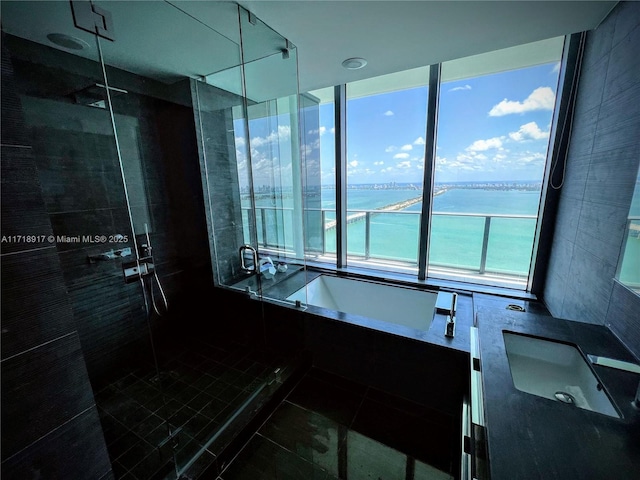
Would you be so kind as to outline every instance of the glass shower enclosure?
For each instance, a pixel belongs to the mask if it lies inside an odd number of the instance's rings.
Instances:
[[[207,293],[201,286],[210,284],[247,293],[250,299],[279,302],[304,285],[303,188],[299,125],[297,51],[294,45],[234,2],[146,1],[145,2],[90,1],[2,1],[2,42],[12,63],[22,109],[33,148],[47,210],[56,238],[55,242],[115,478],[194,478],[221,468],[222,453],[259,407],[279,386],[278,370],[287,362],[253,347],[189,335],[182,326],[192,304]]]
[[[285,297],[304,286],[305,272],[303,204],[303,163],[300,144],[297,50],[295,46],[248,11],[239,6],[239,23],[242,42],[241,65],[206,75],[205,82],[195,82],[196,96],[201,117],[201,144],[203,152],[204,189],[207,193],[209,230],[216,283],[221,286],[246,292],[250,297],[288,303]],[[223,108],[215,93],[218,89],[236,93],[235,102],[224,106],[227,138],[212,137],[207,129],[214,109],[222,122]]]

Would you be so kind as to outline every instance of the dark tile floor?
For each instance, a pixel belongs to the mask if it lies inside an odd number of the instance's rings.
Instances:
[[[291,369],[291,360],[228,342],[220,345],[213,345],[190,339],[159,350],[159,370],[151,363],[132,366],[100,388],[95,397],[115,478],[119,480],[141,480],[175,478],[176,464],[181,468],[197,455],[199,461],[188,470],[188,478],[197,478],[199,474],[212,464],[223,447],[220,443],[208,444],[210,439],[243,402],[261,387],[274,379],[274,369]],[[169,439],[169,424],[172,432],[178,431],[177,440]]]
[[[317,479],[428,480],[452,479],[458,476],[459,448],[459,434],[458,419],[403,399],[316,369],[311,369],[278,406],[221,474],[218,480],[310,480]]]

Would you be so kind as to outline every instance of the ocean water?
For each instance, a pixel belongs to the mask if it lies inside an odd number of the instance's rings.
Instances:
[[[490,221],[485,268],[487,272],[505,273],[527,277],[530,266],[540,193],[536,191],[453,188],[434,198],[429,251],[430,266],[456,267],[478,271],[480,267],[483,241],[487,215],[504,215],[504,217],[492,217]],[[369,257],[417,263],[421,201],[400,211],[377,213],[370,216],[369,229]],[[264,241],[262,232],[266,231],[271,245],[293,245],[295,228],[290,212],[281,212],[278,207],[292,207],[291,199],[262,198],[257,199],[257,207],[273,207],[258,218],[259,240]],[[364,210],[373,210],[418,197],[420,192],[406,189],[348,189],[347,194],[348,216]],[[628,239],[620,276],[625,283],[640,285],[640,237]],[[347,238],[348,255],[365,256],[367,223],[361,219],[348,225]],[[327,211],[325,221],[335,220],[334,190],[323,190],[321,204]],[[335,230],[331,229],[324,233],[325,252],[336,253]],[[320,222],[319,215],[307,217],[307,232],[313,231],[309,224]],[[634,201],[633,213],[640,210],[640,195]],[[526,215],[534,218],[512,218],[508,215]],[[316,238],[314,244],[320,247],[322,239]]]
[[[536,216],[540,193],[535,191],[466,189],[454,188],[434,198],[429,253],[429,261],[431,266],[446,266],[480,270],[486,216],[491,214]],[[527,276],[529,269],[536,224],[536,218],[524,218],[494,217],[490,220],[485,270]],[[369,256],[382,259],[401,260],[417,264],[419,236],[420,213],[422,206],[421,201],[399,212],[379,213],[371,216]],[[417,197],[415,190],[349,190],[347,194],[348,215],[360,209],[373,209]],[[366,222],[358,221],[348,225],[347,244],[348,254],[361,256],[365,254]],[[335,242],[333,231],[329,231],[326,237],[327,251],[335,252]],[[332,208],[336,203],[330,198],[323,202],[323,207]]]

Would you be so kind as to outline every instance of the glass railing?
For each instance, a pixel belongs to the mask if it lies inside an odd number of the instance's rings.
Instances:
[[[522,283],[529,273],[537,216],[533,215],[432,212],[429,257],[429,271],[446,272],[475,277],[499,276],[504,279],[511,279],[516,283]],[[378,265],[388,262],[392,265],[402,265],[409,268],[417,268],[421,213],[412,211],[348,210],[347,218],[348,257],[361,262],[374,262]],[[275,254],[279,252],[284,254],[292,249],[292,242],[282,233],[288,229],[277,227],[292,216],[290,209],[275,207],[257,207],[256,218],[260,247]],[[312,220],[319,225],[304,225],[307,230],[317,232],[312,239],[307,239],[306,254],[319,260],[336,254],[335,230],[336,226],[335,211],[322,209],[308,209],[305,218]],[[245,212],[245,219],[254,217]]]
[[[429,260],[429,268],[461,269],[474,275],[512,277],[517,278],[519,283],[528,276],[531,262],[537,215],[452,213],[432,212]]]

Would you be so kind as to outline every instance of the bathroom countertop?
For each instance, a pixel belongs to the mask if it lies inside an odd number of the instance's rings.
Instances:
[[[640,412],[632,404],[640,375],[600,366],[594,369],[620,411],[622,418],[618,419],[519,391],[514,387],[504,346],[503,330],[534,335],[575,344],[585,353],[633,362],[638,361],[606,327],[575,322],[527,312],[517,312],[491,307],[479,307],[476,314],[479,336],[489,466],[492,480],[543,479],[640,479]]]

